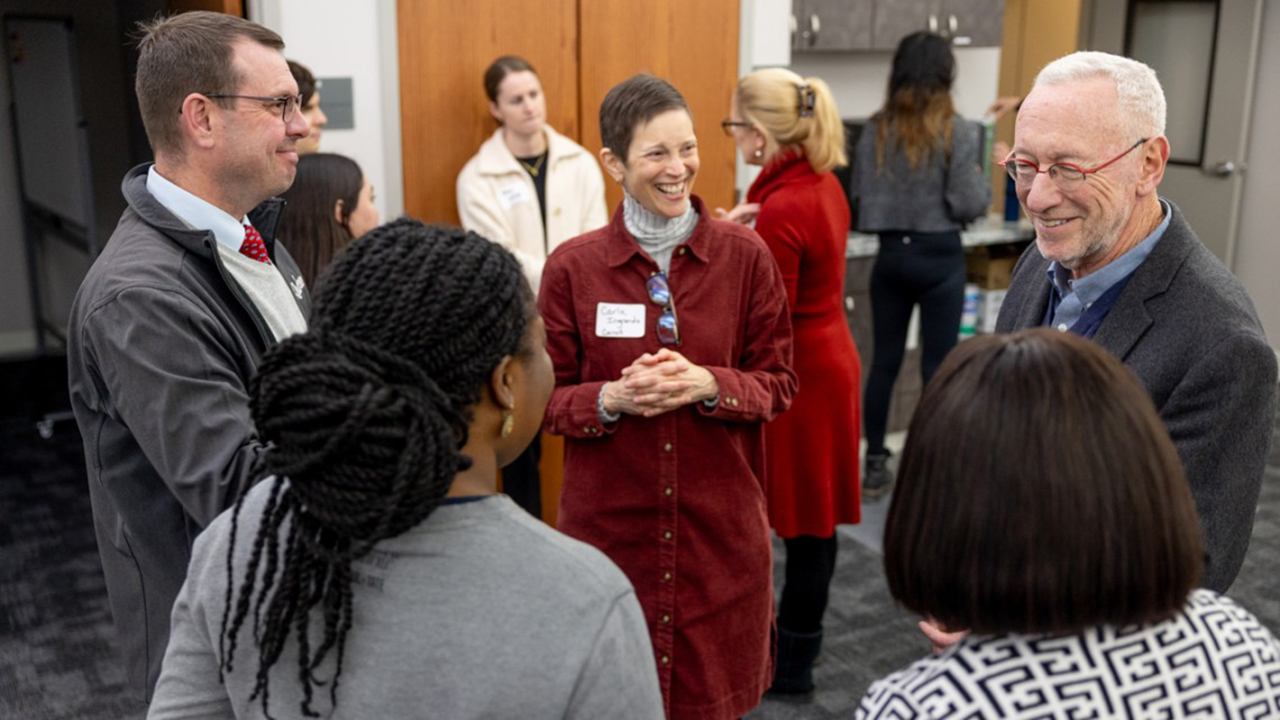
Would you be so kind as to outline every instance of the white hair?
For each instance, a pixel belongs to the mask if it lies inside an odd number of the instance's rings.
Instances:
[[[1133,59],[1102,52],[1082,51],[1067,55],[1051,62],[1039,71],[1032,88],[1044,85],[1057,85],[1099,77],[1105,77],[1111,80],[1117,91],[1117,107],[1122,125],[1134,140],[1164,135],[1167,109],[1164,93],[1154,70],[1147,65]]]

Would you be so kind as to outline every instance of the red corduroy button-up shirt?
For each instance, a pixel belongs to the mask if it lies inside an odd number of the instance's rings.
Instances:
[[[559,529],[601,549],[629,575],[646,614],[670,718],[737,718],[756,706],[771,680],[773,604],[770,539],[765,509],[763,424],[787,408],[798,385],[792,363],[791,329],[783,280],[766,245],[747,227],[710,219],[699,198],[693,198],[700,218],[691,237],[673,253],[668,275],[682,343],[674,349],[715,375],[720,392],[714,408],[698,403],[652,418],[625,415],[615,423],[602,424],[597,411],[599,390],[642,354],[662,349],[654,327],[664,308],[650,301],[645,282],[659,268],[625,229],[620,207],[607,227],[570,241],[553,252],[545,267],[539,300],[557,380],[543,427],[566,438],[565,479],[559,514]],[[599,337],[596,330],[601,304],[644,307],[643,337]]]

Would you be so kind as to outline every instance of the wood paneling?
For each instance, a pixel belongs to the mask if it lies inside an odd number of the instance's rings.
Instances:
[[[428,222],[458,223],[455,193],[456,174],[497,126],[489,114],[483,87],[483,72],[493,60],[506,53],[522,56],[537,69],[546,95],[548,123],[563,135],[579,140],[577,0],[522,0],[518,3],[501,0],[399,0],[397,5],[403,169],[406,214]]]
[[[583,0],[581,6],[581,116],[583,120],[583,144],[596,153],[600,147],[598,116],[599,105],[612,86],[639,72],[649,72],[669,81],[684,95],[693,113],[701,163],[694,190],[711,207],[732,207],[735,163],[733,141],[723,135],[718,123],[728,115],[730,99],[737,80],[739,20],[738,0],[708,0],[690,3],[682,0]],[[606,176],[606,198],[610,213],[622,199],[621,189]]]
[[[224,13],[238,17],[244,18],[243,0],[168,0],[167,7],[169,12],[175,14],[192,11],[207,11]]]
[[[999,96],[1025,96],[1040,70],[1051,61],[1076,51],[1079,47],[1079,26],[1082,9],[1080,0],[1056,0],[1052,2],[1037,0],[1007,0],[1005,4],[1005,24],[1000,63],[998,90]],[[1002,211],[1005,193],[1005,174],[1001,168],[993,168],[993,207]],[[1016,113],[1010,112],[997,123],[996,139],[1012,145]]]
[[[712,207],[733,205],[735,146],[720,130],[719,121],[727,116],[738,64],[739,1],[731,0],[623,2],[616,0],[397,0],[403,174],[406,213],[427,222],[457,223],[455,181],[460,169],[496,127],[488,112],[482,81],[483,70],[498,56],[512,53],[528,59],[538,70],[546,94],[549,125],[599,155],[598,109],[603,98],[612,86],[638,72],[650,72],[673,83],[683,93],[694,115],[702,162],[694,190]],[[543,519],[554,526],[563,474],[563,438],[544,434],[541,466]],[[606,177],[606,200],[610,212],[622,201],[621,189]]]

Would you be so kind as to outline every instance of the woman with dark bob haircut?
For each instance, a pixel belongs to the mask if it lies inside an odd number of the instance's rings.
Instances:
[[[980,337],[957,345],[926,389],[911,424],[884,537],[884,561],[890,591],[901,604],[943,628],[969,631],[959,642],[871,685],[857,718],[1200,717],[1270,717],[1280,712],[1280,644],[1251,614],[1228,599],[1198,587],[1203,561],[1196,511],[1179,459],[1148,395],[1132,372],[1095,343],[1042,327],[1007,336]]]
[[[699,166],[697,139],[686,101],[671,84],[650,75],[637,75],[610,89],[600,108],[603,166],[625,193],[608,226],[571,240],[554,251],[545,267],[539,300],[557,380],[543,428],[566,437],[565,477],[559,514],[559,529],[602,550],[629,576],[645,611],[669,718],[736,719],[757,705],[771,680],[772,560],[764,491],[763,424],[786,410],[796,389],[786,291],[776,262],[760,237],[744,225],[714,219],[692,189]]]
[[[497,469],[518,455],[538,431],[554,380],[531,290],[512,253],[472,233],[402,219],[374,230],[338,258],[321,280],[308,332],[287,338],[267,352],[252,387],[252,420],[269,448],[264,465],[268,475],[196,538],[188,577],[173,608],[171,636],[149,718],[343,717],[352,718],[662,718],[661,699],[642,611],[625,577],[600,551],[556,533],[495,491]]]

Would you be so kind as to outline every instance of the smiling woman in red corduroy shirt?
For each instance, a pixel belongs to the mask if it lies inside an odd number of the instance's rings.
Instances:
[[[566,437],[565,477],[558,528],[601,549],[629,576],[646,614],[669,719],[737,719],[756,706],[771,680],[772,562],[765,499],[763,425],[787,408],[798,384],[791,368],[791,329],[782,279],[767,247],[749,227],[712,219],[700,199],[690,193],[700,164],[692,119],[680,92],[655,76],[639,75],[613,87],[601,106],[602,161],[610,176],[624,187],[626,197],[608,226],[560,245],[547,260],[539,299],[557,379],[543,428]]]

